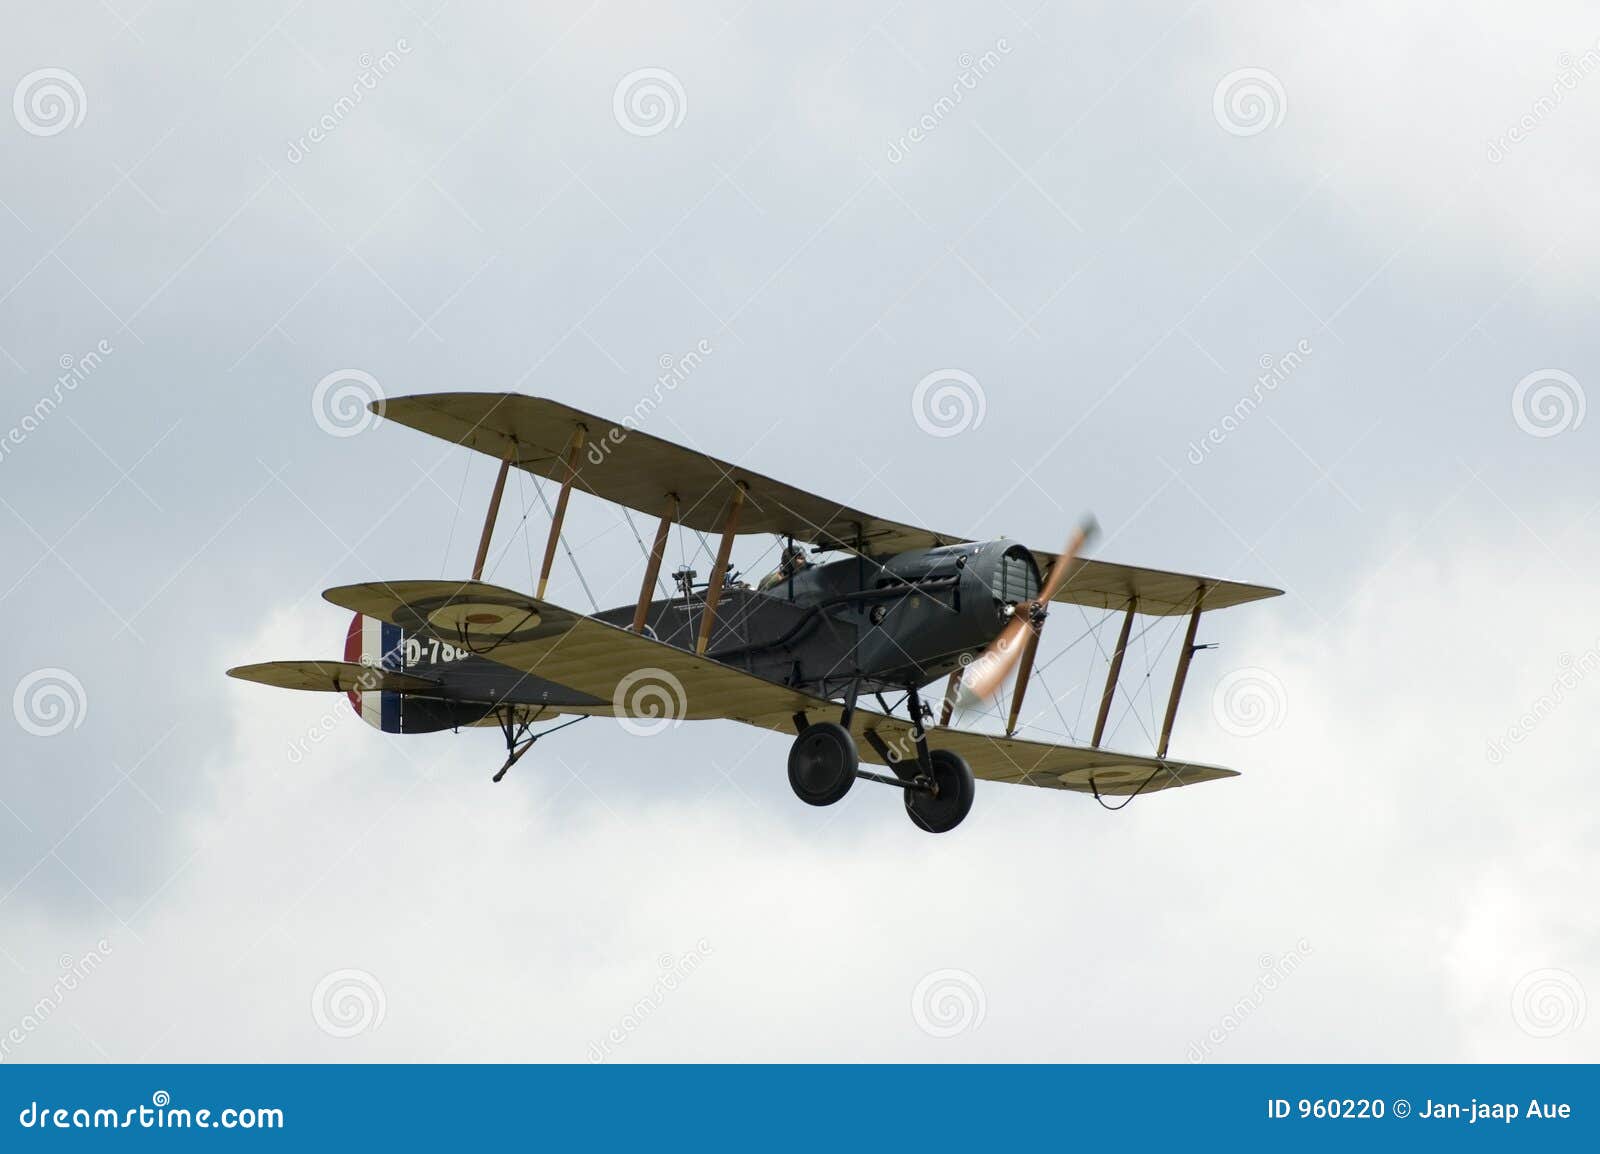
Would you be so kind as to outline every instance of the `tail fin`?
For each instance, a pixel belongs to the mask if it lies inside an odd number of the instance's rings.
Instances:
[[[347,629],[344,652],[346,662],[382,670],[400,672],[405,668],[405,637],[400,627],[356,613]],[[388,733],[401,732],[401,692],[380,689],[351,689],[347,695],[353,709],[368,724]]]
[[[357,612],[346,630],[342,661],[305,660],[277,661],[235,667],[227,671],[231,677],[282,688],[345,693],[353,711],[366,723],[385,733],[426,733],[480,723],[500,700],[496,684],[476,685],[447,677],[451,667],[470,655],[433,637],[408,636],[401,628]],[[488,697],[474,697],[474,688]],[[505,671],[515,680],[514,671]]]

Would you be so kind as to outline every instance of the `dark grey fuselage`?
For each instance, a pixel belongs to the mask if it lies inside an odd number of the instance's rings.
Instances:
[[[999,634],[1015,604],[1037,596],[1040,577],[1029,551],[1006,540],[914,551],[884,559],[852,558],[807,568],[763,591],[740,585],[724,590],[707,656],[767,679],[828,697],[840,695],[857,678],[862,692],[921,686],[949,673]],[[701,625],[705,599],[697,592],[651,603],[646,621],[659,641],[692,650]],[[596,618],[624,627],[632,622],[633,605],[598,613]]]
[[[763,590],[735,582],[723,590],[706,656],[759,677],[828,698],[843,696],[853,684],[862,693],[918,688],[950,673],[995,638],[1017,604],[1037,597],[1041,577],[1030,553],[1020,545],[1002,540],[912,551],[885,558],[854,557],[807,567]],[[407,662],[405,669],[439,679],[440,691],[422,696],[407,695],[406,730],[445,728],[483,718],[497,705],[543,705],[552,709],[604,705],[600,700],[473,655],[445,662]],[[694,650],[706,610],[705,590],[694,587],[648,605],[646,627],[657,640],[685,650]],[[593,614],[596,619],[625,629],[631,626],[636,607],[631,604]]]

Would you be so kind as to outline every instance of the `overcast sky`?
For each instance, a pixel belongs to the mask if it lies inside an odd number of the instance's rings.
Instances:
[[[0,1059],[19,1060],[399,1059],[1600,1060],[1594,709],[1600,700],[1595,385],[1600,19],[1587,4],[1163,4],[677,4],[222,4],[71,0],[12,14],[0,55],[12,115],[0,118],[0,691]],[[967,823],[941,838],[914,830],[896,794],[862,784],[833,811],[804,807],[788,789],[784,736],[711,721],[640,738],[603,719],[542,742],[499,786],[494,731],[391,738],[360,724],[340,699],[232,682],[221,671],[243,661],[341,656],[347,615],[318,596],[336,583],[467,574],[493,463],[334,403],[343,394],[515,389],[620,418],[654,390],[664,362],[710,349],[648,419],[649,431],[898,520],[1053,549],[1085,510],[1102,521],[1099,557],[1282,586],[1288,596],[1207,619],[1172,748],[1245,776],[1141,799],[1114,815],[1078,795],[981,782]],[[577,498],[550,596],[581,611],[631,600],[643,558],[619,510]],[[1056,610],[1028,735],[1081,741],[1099,678],[1077,610]],[[509,488],[491,576],[524,590],[548,520],[529,478]],[[1166,622],[1149,633],[1155,675],[1113,737],[1142,752],[1165,689]],[[770,540],[746,538],[735,561],[770,565]]]

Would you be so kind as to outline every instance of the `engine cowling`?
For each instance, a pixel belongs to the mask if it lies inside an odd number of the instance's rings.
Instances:
[[[1015,542],[1000,540],[982,543],[944,546],[898,554],[874,568],[865,589],[881,591],[885,599],[867,609],[870,628],[862,633],[860,666],[873,670],[885,684],[926,683],[951,672],[993,640],[1010,619],[1015,606],[1038,597],[1042,577],[1030,551]],[[922,589],[907,596],[894,596],[894,588],[912,583]]]

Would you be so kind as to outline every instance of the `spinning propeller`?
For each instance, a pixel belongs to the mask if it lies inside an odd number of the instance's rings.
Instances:
[[[967,668],[954,703],[969,708],[991,699],[1011,672],[1021,664],[1024,679],[1030,670],[1048,605],[1065,585],[1080,550],[1099,528],[1091,515],[1077,527],[1052,565],[1035,600],[1016,604],[1012,617],[999,634]],[[1019,683],[1018,698],[1025,686]]]

